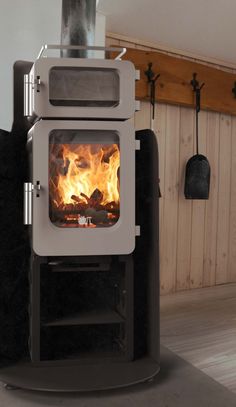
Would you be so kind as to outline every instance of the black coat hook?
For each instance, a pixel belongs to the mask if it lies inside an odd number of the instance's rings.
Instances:
[[[152,65],[153,65],[151,61],[149,64],[148,62],[148,69],[144,72],[148,79],[148,82],[151,82],[155,75],[155,74],[152,69]]]
[[[235,99],[236,97],[236,80],[234,83],[234,87],[232,89],[232,94],[233,92]]]
[[[198,80],[197,79],[197,73],[193,73],[193,77],[190,83],[193,89],[193,90],[196,94],[196,110],[198,114],[200,111],[201,106],[200,105],[200,97],[201,91],[205,83],[203,83],[200,85]]]
[[[147,77],[148,81],[148,82],[150,85],[150,102],[152,106],[153,110],[152,111],[152,118],[154,121],[155,115],[155,108],[156,90],[156,84],[157,80],[160,76],[160,74],[155,75],[154,71],[152,69],[152,62],[151,62],[149,63],[148,64],[148,69],[144,72]]]
[[[190,83],[192,85],[194,93],[195,92],[198,90],[201,90],[205,84],[206,83],[201,83],[203,84],[199,85],[199,81],[197,79],[197,73],[193,73],[193,77]]]

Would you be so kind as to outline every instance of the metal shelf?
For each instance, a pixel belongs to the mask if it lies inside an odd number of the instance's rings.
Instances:
[[[120,323],[124,322],[125,320],[118,312],[112,309],[108,308],[99,309],[90,311],[85,311],[78,313],[73,314],[59,319],[55,319],[46,323],[43,323],[43,326],[51,327],[56,326],[62,326],[85,325],[96,325]]]

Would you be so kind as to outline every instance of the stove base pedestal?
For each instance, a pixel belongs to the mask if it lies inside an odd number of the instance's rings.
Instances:
[[[113,389],[133,385],[139,383],[148,381],[159,372],[159,364],[149,357],[131,362],[119,363],[91,364],[67,366],[46,366],[34,364],[30,362],[21,363],[12,367],[9,367],[1,370],[1,380],[8,385],[24,389],[46,391],[64,392],[91,391]]]

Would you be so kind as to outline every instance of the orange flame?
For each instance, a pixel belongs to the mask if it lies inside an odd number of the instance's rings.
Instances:
[[[52,144],[50,151],[50,160],[54,167],[54,171],[50,170],[54,175],[51,174],[51,181],[54,185],[53,201],[56,206],[76,203],[72,196],[77,198],[79,202],[88,203],[88,200],[97,189],[100,193],[100,205],[105,205],[112,202],[119,204],[120,197],[119,194],[119,180],[120,152],[117,144],[108,145],[94,144],[66,144],[60,145]],[[56,175],[56,186],[55,183],[55,173]]]

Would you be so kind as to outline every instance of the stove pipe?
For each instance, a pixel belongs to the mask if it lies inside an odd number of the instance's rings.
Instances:
[[[93,46],[95,39],[95,31],[96,9],[96,0],[62,0],[62,13],[61,36],[61,45],[70,45]],[[61,50],[61,57],[87,58],[91,52],[86,50]]]

